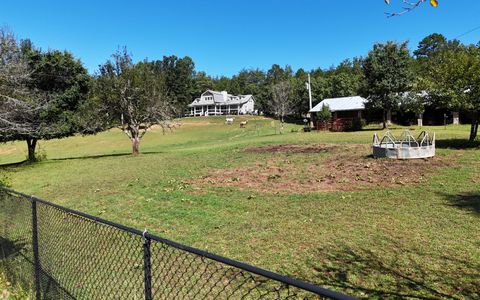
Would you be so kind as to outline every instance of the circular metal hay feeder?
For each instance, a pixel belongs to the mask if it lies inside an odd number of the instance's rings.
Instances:
[[[373,156],[377,158],[407,159],[413,159],[435,157],[435,132],[432,137],[426,131],[422,131],[420,135],[416,138],[411,134],[409,130],[405,130],[398,139],[388,130],[380,140],[376,132],[374,135],[373,140]]]

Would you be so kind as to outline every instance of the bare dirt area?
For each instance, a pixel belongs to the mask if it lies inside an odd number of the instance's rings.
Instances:
[[[14,146],[8,146],[6,147],[2,147],[0,150],[0,154],[11,154],[15,152],[16,152],[17,148]]]
[[[280,193],[284,192],[295,193],[339,191],[351,191],[362,190],[377,187],[387,187],[408,185],[420,183],[440,169],[453,164],[452,159],[447,159],[443,157],[436,157],[429,159],[407,160],[377,159],[371,157],[371,147],[367,145],[276,145],[263,147],[249,148],[244,151],[254,153],[266,153],[267,157],[257,160],[254,164],[235,168],[211,170],[208,174],[192,182],[193,186],[201,190],[206,186],[221,187],[234,187],[245,190],[273,193]],[[276,154],[268,157],[268,153]]]
[[[215,124],[207,121],[197,121],[195,122],[185,122],[180,125],[182,126],[189,127],[193,127],[206,126]]]
[[[283,144],[282,144],[278,145],[273,145],[261,147],[252,147],[245,150],[246,152],[257,153],[314,153],[329,152],[338,149],[338,145],[325,145],[320,144],[308,145]]]

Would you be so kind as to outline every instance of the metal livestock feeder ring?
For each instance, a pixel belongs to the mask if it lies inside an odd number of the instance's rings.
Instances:
[[[380,141],[377,133],[374,134],[373,141],[373,156],[377,158],[407,159],[414,159],[434,157],[435,155],[435,132],[431,137],[426,131],[422,131],[418,138],[413,137],[409,130],[405,130],[398,139],[388,130]]]

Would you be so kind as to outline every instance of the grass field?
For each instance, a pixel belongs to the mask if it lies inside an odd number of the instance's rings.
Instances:
[[[26,158],[25,143],[9,143],[0,146],[0,160],[2,175],[12,188],[78,210],[141,229],[145,228],[164,237],[360,297],[467,298],[480,298],[480,151],[478,147],[462,148],[469,133],[469,126],[423,127],[437,135],[437,158],[428,160],[399,162],[374,159],[368,156],[374,128],[352,133],[301,132],[301,126],[289,123],[281,136],[270,119],[252,116],[246,129],[225,125],[223,117],[182,119],[182,126],[173,133],[162,134],[158,129],[147,134],[141,144],[142,155],[135,157],[130,156],[130,142],[124,134],[115,130],[92,136],[70,138],[39,143],[48,158],[34,165],[16,164]],[[280,147],[265,147],[285,144],[298,146]],[[405,128],[397,127],[393,132],[398,133]],[[418,135],[420,128],[412,128]]]
[[[32,295],[31,295],[27,292],[23,290],[20,286],[14,285],[9,281],[7,279],[1,271],[0,273],[0,300],[7,300],[28,299],[33,299]]]

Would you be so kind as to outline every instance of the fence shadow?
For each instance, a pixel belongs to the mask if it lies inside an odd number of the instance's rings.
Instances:
[[[0,260],[3,261],[13,256],[19,255],[22,249],[23,249],[27,246],[27,242],[19,240],[15,241],[10,240],[0,236]]]
[[[33,263],[26,257],[23,252],[28,252],[28,247],[29,243],[27,241],[15,240],[11,240],[0,236],[0,267],[8,279],[15,285],[19,285],[26,291],[32,290],[33,274]]]
[[[27,241],[17,240],[11,240],[0,236],[0,265],[8,278],[15,284],[21,285],[24,290],[33,292],[34,288],[32,284],[34,276],[34,264],[31,257],[25,254],[33,251],[29,248],[29,244]],[[54,279],[47,273],[40,269],[40,280],[42,299],[64,299],[71,300],[76,299],[67,291]]]
[[[480,276],[477,272],[480,268],[480,264],[474,262],[459,260],[453,255],[439,254],[438,258],[430,255],[414,252],[394,246],[382,255],[364,248],[353,248],[346,245],[317,249],[318,255],[322,257],[317,264],[312,264],[312,269],[316,271],[316,282],[323,285],[336,288],[359,298],[392,299],[414,298],[419,299],[441,299],[476,298],[480,295],[480,291],[476,283],[480,281]],[[445,262],[445,271],[433,270],[428,263],[419,264],[419,260],[429,262],[431,258]],[[448,272],[448,267],[458,266],[456,273]],[[451,295],[448,291],[455,291]]]

